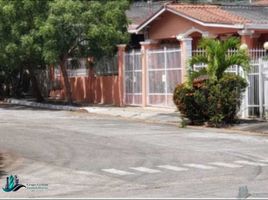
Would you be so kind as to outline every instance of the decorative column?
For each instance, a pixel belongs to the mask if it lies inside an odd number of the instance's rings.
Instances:
[[[254,48],[254,38],[257,38],[255,37],[254,36],[254,30],[240,30],[242,31],[238,31],[238,33],[241,37],[241,44],[246,44],[248,49],[250,49]]]
[[[180,40],[181,54],[181,69],[182,67],[181,74],[181,78],[182,82],[185,82],[186,80],[188,65],[188,61],[192,56],[192,38],[190,37],[186,37],[188,38],[178,38],[179,42]]]
[[[118,46],[117,44],[118,50],[118,83],[119,87],[118,90],[119,96],[119,102],[116,102],[116,105],[120,106],[120,107],[125,105],[125,95],[124,78],[124,56],[125,50],[127,45],[125,44],[119,44]]]
[[[146,107],[147,105],[148,90],[147,75],[147,68],[148,58],[147,53],[148,49],[153,49],[157,48],[159,42],[151,40],[146,40],[148,41],[140,42],[141,48],[141,54],[142,72],[142,107]]]

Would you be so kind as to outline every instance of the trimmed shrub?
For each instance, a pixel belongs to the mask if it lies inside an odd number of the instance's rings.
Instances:
[[[242,95],[245,90],[247,86],[247,82],[242,77],[229,73],[225,73],[221,79],[219,80],[202,79],[201,81],[195,82],[190,86],[183,84],[178,85],[175,89],[173,98],[174,102],[178,109],[184,117],[188,118],[193,124],[198,124],[206,122],[213,126],[221,126],[219,125],[234,123],[236,115],[240,108]]]

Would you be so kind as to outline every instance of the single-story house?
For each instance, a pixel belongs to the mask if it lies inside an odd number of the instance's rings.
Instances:
[[[224,38],[232,36],[240,36],[242,42],[247,44],[249,48],[261,48],[264,42],[268,40],[268,0],[264,0],[262,1],[256,1],[255,4],[245,5],[236,5],[232,4],[228,5],[218,5],[202,4],[198,5],[194,4],[184,4],[168,3],[163,6],[146,19],[137,25],[138,18],[134,20],[135,24],[131,25],[129,31],[135,35],[143,36],[144,40],[158,42],[159,45],[174,46],[178,45],[178,39],[187,38],[192,38],[192,47],[196,48],[198,41],[201,37],[207,37],[224,39]]]
[[[75,76],[70,78],[73,95],[74,100],[89,103],[114,104],[119,106],[131,104],[137,104],[142,106],[155,105],[172,105],[172,92],[176,84],[182,82],[186,72],[186,63],[193,50],[197,48],[198,41],[203,37],[218,38],[223,40],[228,37],[233,36],[237,36],[241,38],[241,42],[247,45],[249,49],[256,48],[261,48],[261,52],[268,53],[263,50],[263,43],[268,41],[268,0],[261,0],[253,2],[255,4],[239,5],[232,4],[226,5],[200,4],[186,4],[155,2],[149,6],[132,6],[127,15],[132,22],[128,30],[131,35],[131,40],[129,44],[122,44],[118,45],[118,73],[103,76],[97,75],[90,69],[88,73],[83,76]],[[64,97],[63,89],[52,92],[52,96]],[[149,49],[159,50],[159,52],[146,53]],[[151,65],[146,58],[152,57]],[[166,60],[172,57],[172,61]],[[166,56],[168,51],[170,54]]]

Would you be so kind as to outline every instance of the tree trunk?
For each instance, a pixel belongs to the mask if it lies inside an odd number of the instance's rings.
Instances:
[[[28,67],[29,70],[30,78],[32,85],[33,95],[36,99],[37,102],[41,102],[45,100],[44,99],[41,93],[40,88],[38,82],[34,73],[33,67],[31,66]]]
[[[67,70],[65,66],[65,63],[66,59],[64,58],[62,59],[61,59],[60,63],[60,67],[64,82],[64,87],[66,99],[69,104],[72,104],[73,102],[72,97],[72,93],[70,84],[69,79],[67,72]]]
[[[19,79],[16,85],[16,87],[15,91],[16,97],[21,97],[22,95],[22,80],[23,72],[23,68],[24,67],[20,66],[19,75]]]

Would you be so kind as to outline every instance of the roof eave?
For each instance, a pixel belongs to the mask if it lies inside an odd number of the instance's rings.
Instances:
[[[253,30],[260,29],[264,29],[268,30],[268,24],[257,24],[251,23],[253,24],[246,24],[245,27],[247,29],[255,29]]]
[[[240,29],[244,27],[244,25],[242,24],[228,24],[214,23],[210,23],[204,22],[188,16],[177,11],[173,9],[169,8],[167,8],[167,10],[177,15],[187,19],[200,25],[207,27],[213,27],[230,28],[235,28]]]
[[[229,24],[211,23],[207,23],[196,19],[188,16],[177,11],[169,7],[165,6],[164,6],[157,12],[148,19],[138,26],[135,30],[131,30],[130,34],[131,33],[135,33],[137,34],[153,21],[164,12],[167,11],[168,11],[176,15],[187,19],[200,25],[207,27],[214,27],[227,28],[231,28],[240,29],[244,28],[244,24]]]
[[[138,26],[135,31],[137,35],[137,33],[138,33],[149,24],[160,15],[165,11],[166,11],[166,7],[165,6],[163,7],[158,11],[154,14],[148,19]]]

